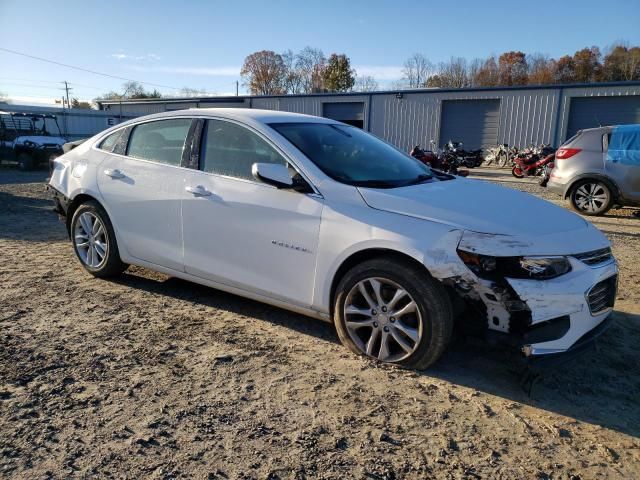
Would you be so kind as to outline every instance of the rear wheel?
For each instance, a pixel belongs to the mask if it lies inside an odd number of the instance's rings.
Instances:
[[[497,164],[499,168],[503,168],[506,166],[508,159],[506,154],[504,153],[500,153],[497,159]]]
[[[404,260],[386,257],[365,262],[350,270],[341,280],[337,289],[334,308],[334,320],[339,337],[343,344],[356,353],[370,357],[382,362],[398,364],[410,368],[424,369],[433,364],[444,352],[450,340],[453,326],[452,308],[447,293],[442,285],[430,277],[427,272]]]
[[[610,189],[607,184],[598,180],[584,180],[579,182],[571,189],[570,200],[573,208],[578,212],[585,215],[589,215],[593,216],[602,215],[608,211],[613,206],[613,197]]]
[[[512,170],[512,175],[517,178],[524,178],[524,176],[525,176],[520,166],[515,165]]]
[[[85,269],[94,276],[102,278],[116,275],[121,273],[129,266],[120,260],[119,253],[113,228],[105,211],[97,202],[89,201],[79,206],[74,213],[71,223],[71,235],[75,253]]]
[[[27,171],[35,169],[35,159],[29,154],[24,152],[19,154],[17,158],[20,170]]]

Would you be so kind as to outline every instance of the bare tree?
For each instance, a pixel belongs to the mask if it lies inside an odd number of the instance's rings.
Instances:
[[[284,78],[284,82],[283,86],[286,93],[295,94],[304,93],[302,75],[296,64],[296,56],[292,50],[289,49],[281,54],[286,72]]]
[[[243,79],[245,84],[253,95],[265,95],[280,94],[284,93],[284,79],[286,75],[286,70],[282,56],[272,51],[262,50],[264,51],[255,52],[246,57],[240,73]]]
[[[189,87],[184,87],[180,89],[180,95],[184,97],[197,97],[199,96],[206,95],[206,90],[204,89],[197,89]]]
[[[467,61],[461,57],[451,57],[448,62],[441,62],[438,66],[434,75],[430,76],[427,82],[427,86],[431,87],[448,88],[461,88],[468,87],[470,83],[469,79]]]
[[[296,55],[295,63],[295,67],[300,77],[301,86],[301,90],[305,93],[321,92],[324,88],[323,79],[324,70],[326,67],[326,59],[322,50],[307,46]]]
[[[623,43],[613,45],[608,49],[604,58],[603,69],[603,79],[611,81],[628,81],[640,79],[640,47],[630,47]]]
[[[354,91],[366,92],[375,91],[379,89],[379,85],[377,81],[371,76],[357,76]]]
[[[555,61],[551,59],[547,56],[539,53],[528,55],[527,61],[528,75],[528,84],[535,85],[550,84],[554,82]]]
[[[404,78],[409,88],[417,88],[424,87],[429,76],[433,69],[433,65],[431,63],[423,54],[415,53],[404,62],[403,70],[402,70]]]
[[[497,86],[499,83],[499,70],[497,61],[495,55],[490,55],[482,64],[482,65],[475,74],[473,80],[473,85],[486,87],[491,86]]]

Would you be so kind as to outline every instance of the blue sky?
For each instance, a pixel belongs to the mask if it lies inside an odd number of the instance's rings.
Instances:
[[[436,63],[457,55],[470,59],[510,50],[521,50],[527,53],[539,52],[555,57],[592,45],[604,47],[621,40],[640,46],[640,0],[578,1],[490,1],[324,0],[317,2],[280,0],[190,1],[78,1],[0,0],[0,47],[6,48],[117,76],[179,88],[187,86],[219,94],[233,93],[244,57],[257,50],[267,49],[281,52],[289,48],[297,51],[308,45],[321,48],[327,55],[333,52],[346,53],[359,73],[374,76],[383,87],[401,76],[401,64],[411,53],[420,52]],[[68,80],[74,88],[73,95],[83,99],[90,99],[106,91],[119,89],[122,81],[64,68],[0,51],[0,91],[25,100],[38,101],[61,96],[59,81]],[[164,94],[176,93],[169,88],[157,88]]]

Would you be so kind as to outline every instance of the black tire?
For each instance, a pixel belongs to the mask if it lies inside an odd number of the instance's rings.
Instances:
[[[415,301],[420,315],[415,314],[414,321],[420,322],[422,334],[409,356],[398,361],[391,362],[407,368],[422,370],[428,368],[442,356],[450,341],[453,329],[453,311],[449,297],[444,287],[430,276],[425,269],[417,267],[405,259],[390,256],[370,260],[354,267],[345,274],[337,286],[334,305],[334,321],[339,338],[344,345],[356,354],[367,356],[366,352],[355,343],[347,329],[345,315],[345,304],[350,293],[361,281],[373,278],[390,280],[410,295],[409,300]]]
[[[121,261],[113,227],[104,209],[96,201],[87,201],[79,206],[74,213],[70,225],[70,235],[75,253],[83,267],[92,275],[99,278],[105,278],[123,273],[129,266]],[[76,240],[76,235],[79,219],[85,213],[89,213],[99,219],[105,227],[105,235],[107,240],[106,247],[106,253],[103,259],[99,265],[92,266],[87,263],[80,252]]]
[[[614,198],[610,187],[604,182],[594,179],[586,179],[578,182],[572,187],[569,195],[572,208],[580,214],[591,216],[599,216],[604,214],[611,209],[614,203]],[[583,201],[593,193],[595,195],[593,202],[587,200]]]
[[[523,176],[525,176],[520,166],[516,165],[512,168],[512,175],[515,177],[520,179],[525,177]]]
[[[22,152],[17,157],[19,169],[25,171],[29,171],[35,169],[35,161],[33,157],[28,153]]]
[[[497,159],[497,162],[496,162],[499,168],[503,168],[506,166],[508,159],[506,154],[504,153],[500,153]]]

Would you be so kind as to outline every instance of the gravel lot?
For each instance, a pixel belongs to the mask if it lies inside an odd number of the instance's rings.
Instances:
[[[610,237],[622,270],[614,325],[601,339],[599,350],[547,372],[529,397],[519,385],[519,357],[476,341],[459,339],[435,367],[425,372],[406,371],[357,358],[340,346],[331,325],[135,267],[113,281],[93,279],[80,266],[44,194],[45,172],[24,173],[0,167],[0,475],[9,478],[188,478],[255,479],[348,478],[377,479],[426,478],[617,478],[640,478],[640,269],[638,262],[640,223],[625,208],[593,222]],[[561,202],[533,183],[513,179],[507,171],[477,170],[473,175]]]

